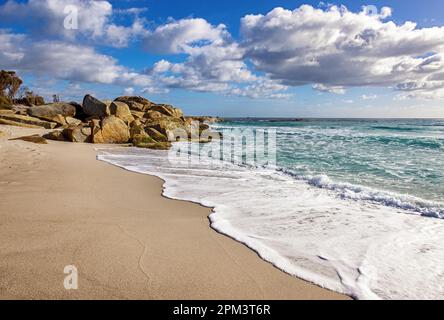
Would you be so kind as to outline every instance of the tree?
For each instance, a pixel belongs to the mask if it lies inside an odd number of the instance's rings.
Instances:
[[[0,73],[0,95],[3,97],[8,98],[8,100],[12,101],[12,100],[18,91],[23,82],[16,74],[14,71],[9,71],[1,70]]]

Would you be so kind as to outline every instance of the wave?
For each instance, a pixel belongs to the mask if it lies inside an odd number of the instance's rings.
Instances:
[[[444,248],[440,243],[444,236],[444,219],[426,219],[418,215],[411,215],[399,206],[394,207],[382,205],[381,197],[361,187],[335,183],[325,176],[307,177],[297,177],[287,172],[275,171],[276,168],[239,166],[221,161],[216,163],[205,160],[187,167],[182,167],[168,161],[167,152],[126,148],[121,150],[103,150],[98,159],[132,171],[158,176],[165,181],[163,193],[166,197],[194,202],[214,208],[210,218],[212,228],[246,245],[257,252],[261,257],[287,273],[315,283],[326,288],[347,294],[358,299],[444,299],[444,293],[441,286],[444,267],[441,262],[444,255]],[[356,200],[356,194],[363,198],[370,197],[377,202]],[[346,196],[338,198],[338,191]],[[394,204],[393,200],[385,204]]]

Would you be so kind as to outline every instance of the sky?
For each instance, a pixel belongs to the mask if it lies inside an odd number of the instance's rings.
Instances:
[[[123,95],[141,95],[155,102],[173,104],[191,115],[215,115],[225,117],[283,117],[444,118],[444,4],[440,0],[406,1],[350,1],[206,0],[126,0],[118,1],[70,0],[0,0],[0,69],[16,70],[29,88],[48,99],[56,93],[64,100],[81,101],[85,94],[92,94],[101,99],[111,99]]]

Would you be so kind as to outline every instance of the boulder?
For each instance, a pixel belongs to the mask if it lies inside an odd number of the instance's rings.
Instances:
[[[48,140],[61,141],[65,141],[65,137],[62,131],[53,131],[44,135],[43,138],[47,139]]]
[[[140,119],[144,118],[145,113],[143,111],[139,111],[131,110],[130,111],[132,115],[135,119]]]
[[[83,112],[89,116],[98,117],[105,117],[109,115],[110,115],[109,106],[105,103],[95,98],[90,95],[86,95],[84,98],[83,103]]]
[[[164,104],[158,104],[150,107],[150,110],[155,111],[156,111],[162,114],[170,117],[183,118],[183,113],[181,110],[170,105]]]
[[[131,140],[132,140],[134,136],[139,135],[145,136],[149,136],[145,131],[145,130],[142,124],[136,123],[136,121],[133,121],[132,125],[130,127],[130,136]]]
[[[96,120],[91,121],[90,125],[91,129],[92,143],[127,143],[130,139],[130,131],[128,127],[123,120],[120,119],[115,116],[111,115],[107,117],[100,121]]]
[[[213,123],[222,122],[223,120],[223,119],[218,117],[204,116],[193,116],[189,117],[186,117],[186,119],[196,120],[197,121],[205,123]]]
[[[58,115],[51,120],[52,121],[56,123],[60,126],[67,126],[67,123],[65,119],[62,115]]]
[[[12,139],[9,140],[22,140],[28,142],[30,142],[38,144],[47,144],[47,140],[46,139],[42,137],[37,134],[36,135],[26,136],[21,137]]]
[[[100,120],[96,119],[94,119],[89,122],[91,130],[91,142],[95,144],[97,144],[104,143],[103,136],[102,138],[101,125]]]
[[[0,109],[0,114],[15,114],[15,112],[11,109]]]
[[[165,116],[161,113],[157,111],[152,110],[148,110],[143,116],[143,118],[151,120],[155,120],[163,117]]]
[[[178,132],[173,132],[177,129],[181,129],[186,131],[186,129],[185,122],[178,118],[168,117],[164,117],[154,120],[150,120],[145,124],[147,128],[152,128],[156,130],[165,136],[168,137],[170,133],[176,133]]]
[[[156,104],[152,102],[145,98],[138,96],[123,96],[115,99],[115,101],[118,101],[123,102],[127,104],[131,110],[140,111],[146,111],[152,106]]]
[[[156,150],[169,150],[171,147],[171,143],[169,142],[146,142],[144,141],[149,141],[149,139],[145,139],[147,140],[133,142],[133,145],[139,148],[146,148]]]
[[[81,124],[82,122],[82,121],[76,118],[70,117],[66,117],[65,120],[67,125],[74,125],[76,126]]]
[[[73,105],[66,103],[55,103],[39,106],[33,106],[28,109],[28,114],[31,116],[50,121],[55,122],[60,125],[66,125],[65,117],[74,117],[76,113],[76,109]]]
[[[168,138],[166,136],[155,129],[153,128],[149,128],[149,127],[145,129],[145,131],[147,134],[148,135],[156,141],[159,142],[167,142],[168,140]]]
[[[0,123],[4,124],[24,127],[35,128],[40,128],[42,127],[46,129],[52,129],[56,127],[57,125],[56,123],[52,122],[45,121],[35,117],[13,114],[0,114]]]
[[[30,107],[25,105],[19,104],[14,104],[11,108],[15,114],[24,115],[28,115],[28,110]]]
[[[0,124],[3,125],[7,125],[20,127],[29,128],[34,128],[36,129],[43,128],[39,126],[22,123],[8,120],[0,118]]]
[[[150,137],[145,134],[135,134],[132,138],[132,142],[134,146],[139,146],[148,144],[152,144],[156,143],[156,141]]]
[[[128,124],[135,120],[129,109],[128,105],[126,103],[118,101],[115,101],[111,103],[110,107],[110,111],[111,115],[114,115]]]
[[[66,140],[71,142],[82,143],[87,143],[91,142],[91,129],[88,127],[83,126],[85,125],[80,125],[76,126],[70,126],[67,128],[63,129],[63,134]]]
[[[76,108],[76,113],[75,117],[80,120],[84,122],[85,122],[86,118],[89,117],[84,111],[82,105],[76,102],[70,102],[68,103]]]

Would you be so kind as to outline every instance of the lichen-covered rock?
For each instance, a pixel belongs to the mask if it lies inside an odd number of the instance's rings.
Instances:
[[[168,150],[170,149],[172,144],[169,142],[146,142],[148,143],[142,142],[137,142],[132,144],[135,144],[133,145],[139,148],[146,148],[156,150]]]
[[[144,118],[145,113],[142,111],[130,110],[130,111],[132,115],[135,119],[140,119]]]
[[[130,126],[130,136],[131,140],[135,135],[143,135],[148,136],[148,134],[146,133],[144,128],[143,125],[136,121],[133,121],[131,125]]]
[[[143,145],[156,143],[156,141],[150,137],[145,134],[134,134],[132,138],[132,142],[134,146],[139,146]]]
[[[109,106],[105,103],[95,98],[90,95],[86,95],[84,98],[82,108],[83,106],[83,111],[89,116],[105,117],[109,115],[110,115]]]
[[[130,139],[130,131],[127,125],[124,121],[112,115],[107,117],[100,121],[98,120],[94,120],[90,123],[92,142],[95,143],[127,143]]]
[[[99,119],[94,119],[89,121],[89,123],[91,131],[91,141],[92,143],[97,144],[104,143],[104,142],[101,130],[101,123]]]
[[[67,128],[63,129],[63,134],[66,140],[71,142],[82,143],[87,143],[91,142],[91,130],[90,128],[83,125],[79,125],[77,126],[70,126]]]
[[[56,127],[57,125],[56,123],[43,120],[34,117],[14,114],[5,114],[1,113],[0,116],[0,123],[10,125],[18,126],[22,127],[37,128],[42,127],[46,129],[52,129]]]
[[[68,126],[69,125],[79,125],[83,122],[82,121],[76,118],[70,117],[66,117],[65,120]]]
[[[118,101],[123,102],[127,104],[131,110],[140,111],[146,111],[152,106],[156,104],[152,102],[145,98],[138,96],[123,96],[115,99],[115,101]]]
[[[175,136],[179,133],[180,133],[187,130],[186,129],[185,122],[178,118],[168,117],[164,117],[154,120],[150,120],[145,124],[147,128],[152,128],[156,130],[167,137],[169,137],[169,135],[173,135]]]
[[[28,111],[30,107],[25,105],[19,104],[14,104],[11,108],[12,112],[19,115],[28,115]]]
[[[191,117],[186,117],[186,119],[195,120],[204,123],[213,123],[222,122],[223,120],[223,119],[218,117],[204,116],[189,116]]]
[[[143,116],[143,118],[151,120],[155,120],[163,117],[165,116],[161,113],[157,111],[152,110],[148,110]]]
[[[156,129],[148,127],[148,128],[145,129],[145,132],[152,138],[156,141],[159,142],[167,142],[168,140],[168,138],[163,134],[156,130]]]
[[[9,140],[22,140],[28,142],[30,142],[38,144],[47,144],[47,140],[46,139],[42,137],[37,134],[36,135],[26,136],[21,137],[12,139]]]
[[[170,117],[183,118],[183,113],[181,110],[170,105],[162,104],[158,104],[150,107],[150,110],[155,111],[156,111],[162,114]]]
[[[46,120],[58,123],[60,125],[66,125],[65,117],[74,117],[76,113],[76,109],[73,105],[66,103],[60,102],[62,103],[56,103],[39,106],[35,106],[31,107],[27,110],[29,115],[35,117]]]
[[[62,131],[60,131],[56,130],[58,131],[53,131],[46,134],[42,137],[48,140],[59,141],[65,141],[65,137]]]
[[[110,111],[111,115],[113,115],[119,118],[128,124],[135,120],[133,116],[130,111],[129,107],[126,103],[118,101],[115,101],[111,103],[110,107]]]

